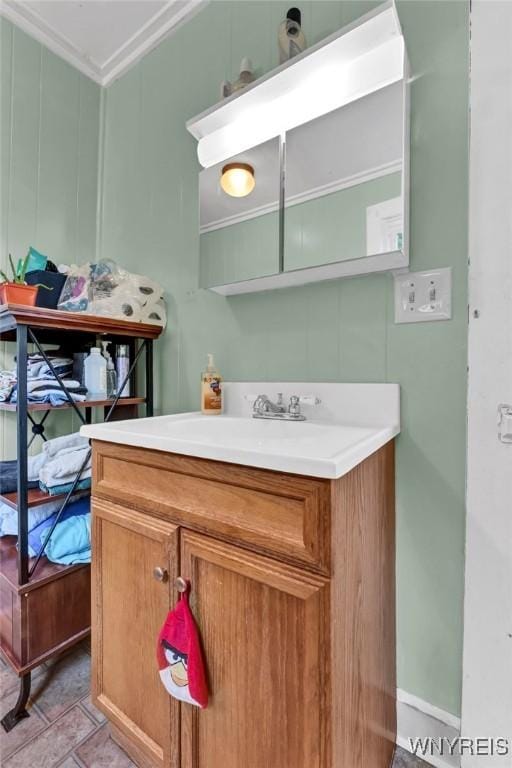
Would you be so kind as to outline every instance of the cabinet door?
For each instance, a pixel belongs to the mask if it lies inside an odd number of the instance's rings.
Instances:
[[[327,727],[329,643],[328,628],[328,582],[322,578],[200,535],[184,532],[181,537],[181,574],[192,582],[191,603],[201,632],[209,678],[210,702],[205,710],[182,704],[182,768],[327,768]]]
[[[172,583],[177,574],[178,539],[176,526],[111,503],[95,500],[93,504],[93,617],[92,626],[93,648],[93,695],[95,703],[107,716],[114,728],[114,734],[139,764],[175,768],[179,767],[179,705],[169,697],[159,678],[156,657],[157,636],[170,607]],[[154,568],[162,569],[163,580],[155,579]]]

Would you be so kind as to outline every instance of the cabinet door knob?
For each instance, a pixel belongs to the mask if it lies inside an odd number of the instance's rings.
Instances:
[[[153,571],[153,575],[156,581],[164,582],[168,580],[168,572],[165,568],[159,567],[155,567]]]

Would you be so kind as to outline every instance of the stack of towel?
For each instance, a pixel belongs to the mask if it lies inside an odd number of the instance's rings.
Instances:
[[[9,401],[14,388],[16,384],[16,374],[11,371],[6,371],[2,370],[0,373],[0,402],[5,402]]]
[[[90,498],[84,497],[69,503],[61,516],[48,542],[46,540],[49,532],[54,523],[63,500],[53,501],[43,505],[29,509],[29,554],[32,558],[38,554],[42,546],[46,542],[44,553],[47,558],[53,562],[66,565],[81,563],[87,563],[91,561],[91,546],[90,529],[91,525]],[[17,511],[0,502],[0,536],[17,536]]]
[[[33,529],[38,525],[60,509],[62,503],[62,499],[51,501],[45,504],[29,508],[28,513],[28,527],[29,531]],[[17,536],[18,532],[18,515],[17,510],[0,501],[0,537],[7,536]]]
[[[89,488],[91,483],[91,465],[88,440],[77,433],[46,441],[40,454],[28,457],[27,465],[29,486],[37,485],[52,496],[69,491],[75,478],[83,463],[88,458],[76,489]],[[68,504],[45,548],[45,555],[54,562],[64,564],[90,562],[90,505],[89,498],[79,498]],[[28,513],[29,545],[29,554],[33,556],[39,552],[63,502],[63,500],[50,500],[42,505],[29,508]],[[18,527],[18,511],[0,502],[0,536],[17,535]],[[3,494],[16,490],[17,474],[17,461],[0,462],[0,489]]]
[[[53,407],[68,403],[68,399],[46,361],[40,354],[35,353],[28,356],[27,367],[27,386],[29,403],[46,403]],[[73,359],[64,355],[58,350],[46,352],[56,374],[75,402],[80,402],[86,400],[86,389],[77,381],[70,378],[73,366]],[[17,403],[17,386],[16,371],[0,371],[0,401]]]
[[[76,475],[82,466],[89,452],[89,440],[78,433],[74,433],[47,441],[43,446],[43,454],[45,458],[39,470],[39,485],[42,490],[52,495],[66,493],[70,490]],[[76,490],[82,490],[91,487],[91,460],[90,455],[77,483]]]
[[[53,378],[53,374],[51,369],[43,357],[37,353],[33,353],[28,356],[27,365],[27,374],[30,379],[35,379],[40,378],[44,379]],[[59,350],[45,352],[51,363],[56,375],[61,378],[65,378],[71,375],[73,366],[73,360],[65,355],[61,354]]]
[[[90,503],[89,498],[81,498],[69,504],[62,514],[54,530],[46,544],[44,552],[48,559],[54,562],[65,565],[91,562],[91,541],[90,532],[91,526]],[[29,531],[29,556],[36,556],[45,542],[56,518],[56,512]]]
[[[85,460],[89,451],[89,443],[87,438],[82,437],[78,432],[49,440],[43,444],[42,452],[36,456],[29,456],[27,462],[27,471],[28,487],[37,487],[53,496],[68,492],[73,484],[75,477]],[[2,493],[7,493],[17,490],[17,461],[12,461],[0,462],[0,489]],[[76,489],[83,490],[91,487],[91,461],[89,457],[81,474]]]

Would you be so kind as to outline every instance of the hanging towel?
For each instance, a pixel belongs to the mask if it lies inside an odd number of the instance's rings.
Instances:
[[[44,541],[49,530],[54,523],[58,512],[62,504],[61,500],[56,511],[32,529],[29,533],[29,556],[34,556],[38,553]],[[61,516],[57,528],[64,521],[90,513],[90,500],[87,496],[76,500],[68,504]]]
[[[208,702],[208,692],[205,671],[197,626],[190,608],[187,589],[183,594],[173,610],[168,613],[166,620],[159,634],[157,646],[157,659],[161,681],[170,695],[181,701],[205,708]]]

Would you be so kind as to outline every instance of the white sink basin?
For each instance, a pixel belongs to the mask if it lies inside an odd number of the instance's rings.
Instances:
[[[251,419],[250,403],[246,407],[247,415],[206,416],[196,413],[180,414],[86,426],[82,427],[81,433],[91,438],[123,444],[305,475],[336,479],[347,472],[399,433],[397,407],[387,420],[382,413],[374,418],[375,424],[365,424],[366,414],[357,422],[357,415],[353,411],[348,423],[333,423],[333,413],[326,418],[326,400],[323,396],[324,407],[319,419],[300,422]],[[259,387],[258,391],[270,393],[270,387],[280,386],[290,388],[297,385],[227,385],[228,392],[230,386],[235,390],[241,387]],[[310,385],[308,391],[328,387],[354,387],[358,385]],[[235,403],[231,403],[233,413],[240,412],[240,396]],[[374,387],[394,387],[397,385],[360,385]]]

